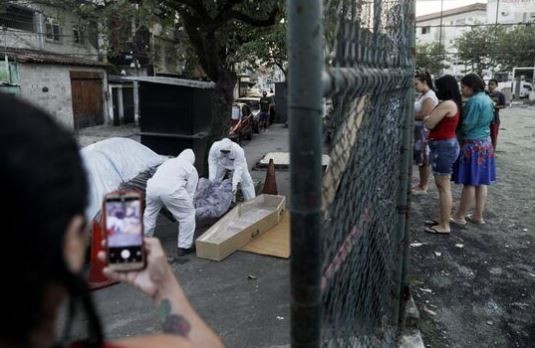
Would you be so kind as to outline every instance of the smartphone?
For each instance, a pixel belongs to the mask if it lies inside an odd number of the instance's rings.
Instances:
[[[144,268],[146,264],[145,250],[144,245],[142,198],[141,194],[135,191],[117,191],[106,195],[103,204],[103,218],[104,228],[106,232],[106,244],[108,264],[111,269],[117,271],[129,271],[140,270]]]

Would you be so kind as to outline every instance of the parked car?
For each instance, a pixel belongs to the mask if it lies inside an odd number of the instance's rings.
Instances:
[[[237,99],[236,100],[237,103],[242,103],[247,105],[250,109],[253,115],[253,131],[258,134],[259,133],[260,115],[260,97],[252,96],[247,96],[245,97],[241,97]]]
[[[252,140],[253,135],[254,119],[253,114],[250,107],[246,103],[235,102],[232,107],[231,124],[229,134],[229,138],[239,143],[242,139],[248,140]]]

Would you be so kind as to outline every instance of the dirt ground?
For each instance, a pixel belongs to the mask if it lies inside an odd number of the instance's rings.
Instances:
[[[422,317],[420,324],[424,341],[427,347],[535,347],[535,188],[532,181],[535,175],[535,107],[515,106],[503,111],[497,156],[498,182],[489,188],[488,205],[486,216],[487,224],[482,226],[468,225],[463,228],[454,228],[450,236],[429,235],[423,231],[423,222],[427,219],[434,218],[437,210],[437,193],[434,187],[427,196],[413,197],[411,223],[412,240],[411,253],[411,288]],[[454,187],[454,207],[459,202],[460,187]]]

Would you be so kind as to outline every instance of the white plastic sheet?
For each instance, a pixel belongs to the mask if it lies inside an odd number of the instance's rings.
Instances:
[[[89,206],[86,210],[86,215],[90,220],[100,211],[102,204],[102,200],[105,194],[118,189],[121,183],[128,181],[149,168],[160,164],[167,159],[165,156],[158,155],[147,147],[133,140],[125,138],[110,138],[85,147],[80,150],[81,155],[88,177],[90,192]]]

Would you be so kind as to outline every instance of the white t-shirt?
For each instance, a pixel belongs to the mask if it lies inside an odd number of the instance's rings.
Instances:
[[[433,108],[437,106],[439,102],[437,97],[434,91],[433,90],[429,90],[428,92],[420,96],[415,103],[414,107],[415,113],[417,113],[421,111],[423,102],[427,99],[431,99],[433,102]]]

